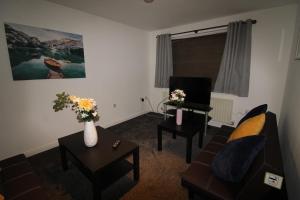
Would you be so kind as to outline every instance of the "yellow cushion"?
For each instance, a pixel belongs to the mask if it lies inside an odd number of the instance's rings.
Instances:
[[[265,121],[265,113],[258,115],[248,119],[241,123],[231,134],[228,140],[226,141],[229,142],[243,137],[257,135],[262,131]]]
[[[5,199],[3,195],[1,193],[0,195],[0,200],[4,200]]]

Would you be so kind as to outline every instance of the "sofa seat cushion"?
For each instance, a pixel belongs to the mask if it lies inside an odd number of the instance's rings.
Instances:
[[[206,166],[210,167],[211,163],[212,163],[214,158],[216,154],[214,153],[203,151],[202,150],[192,162],[195,163],[200,163]]]
[[[201,193],[204,193],[214,199],[234,199],[236,192],[236,185],[232,184],[226,184],[222,183],[222,181],[215,178],[212,173],[211,167],[209,166],[204,165],[200,163],[192,163],[190,167],[183,173],[182,178],[182,185],[193,189]]]
[[[24,160],[11,165],[7,167],[2,169],[3,173],[2,172],[3,181],[4,183],[13,179],[15,179],[23,175],[28,173],[32,173],[32,171],[33,171],[31,166],[27,160]]]
[[[224,144],[212,142],[209,142],[203,149],[202,151],[209,152],[215,154],[217,154],[224,146]]]
[[[45,195],[45,191],[41,188],[35,188],[25,193],[14,198],[13,200],[42,200],[46,199]]]
[[[216,143],[222,145],[226,144],[226,143],[228,139],[229,138],[220,135],[217,135],[213,136],[213,137],[210,142],[211,143]]]
[[[232,132],[235,128],[230,126],[222,125],[220,129],[216,134],[217,135],[218,135],[228,138]]]
[[[2,177],[2,168],[0,168],[0,200],[3,200],[4,198],[4,189]]]
[[[26,158],[24,154],[19,154],[21,155],[14,156],[10,158],[0,161],[0,167],[2,170],[3,187],[5,194],[5,200],[44,200],[49,199],[44,190],[42,189],[40,180],[33,170],[29,162]]]
[[[4,183],[4,187],[7,199],[7,200],[14,199],[21,196],[31,192],[32,191],[41,188],[41,185],[39,180],[37,176],[32,172],[30,172],[14,179],[10,179],[10,180]]]
[[[20,154],[15,156],[14,156],[1,161],[0,162],[0,167],[3,169],[7,167],[15,164],[26,160],[26,158],[24,154]]]

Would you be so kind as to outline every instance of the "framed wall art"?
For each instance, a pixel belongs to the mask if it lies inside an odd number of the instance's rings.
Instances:
[[[4,23],[10,62],[13,78],[15,80],[53,79],[78,78],[85,78],[85,65],[84,56],[83,39],[81,35],[77,34],[29,26],[11,23]]]
[[[298,34],[297,43],[295,57],[296,60],[300,60],[300,31]]]

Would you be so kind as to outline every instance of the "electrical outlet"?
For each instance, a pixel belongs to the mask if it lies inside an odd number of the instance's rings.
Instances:
[[[272,187],[274,187],[278,189],[281,189],[283,180],[283,177],[269,172],[266,172],[265,174],[264,183]]]
[[[162,97],[163,99],[168,97],[169,96],[169,92],[167,90],[163,90],[165,91],[162,91]]]
[[[234,121],[230,121],[228,124],[228,125],[233,126],[235,122]]]

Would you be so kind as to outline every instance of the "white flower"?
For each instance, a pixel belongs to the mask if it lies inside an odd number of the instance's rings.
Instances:
[[[184,97],[186,96],[183,90],[178,89],[174,90],[171,94],[170,99],[172,101],[178,102],[182,102],[184,101]]]
[[[82,112],[81,117],[84,118],[88,117],[88,114],[84,113],[83,114]]]
[[[95,118],[98,114],[95,110],[92,114]]]

